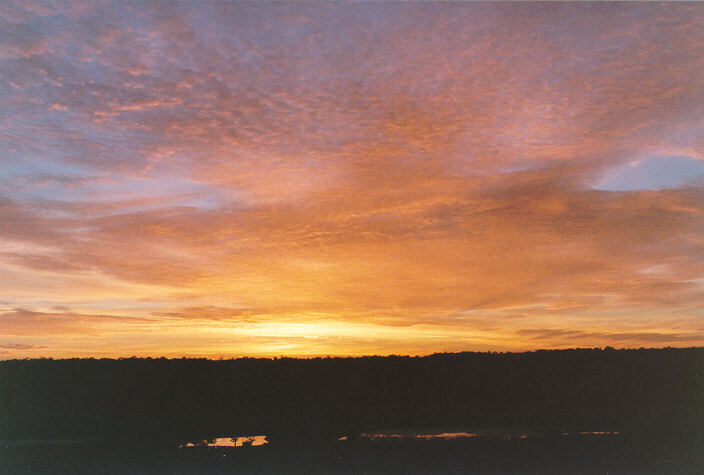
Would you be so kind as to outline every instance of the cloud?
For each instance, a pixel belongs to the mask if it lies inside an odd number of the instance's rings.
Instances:
[[[44,6],[19,2],[1,8],[0,40],[9,45],[0,56],[0,189],[0,271],[13,283],[0,293],[10,310],[1,315],[3,328],[19,335],[99,332],[140,324],[127,318],[157,319],[170,325],[310,321],[358,322],[401,332],[429,323],[461,334],[474,331],[509,342],[517,328],[516,307],[530,322],[569,317],[555,309],[589,309],[594,320],[608,326],[583,338],[620,334],[611,315],[633,323],[659,310],[673,330],[703,306],[704,194],[700,186],[668,186],[658,189],[600,188],[602,177],[649,157],[704,157],[701,74],[704,22],[702,10],[688,4],[448,4],[443,6],[378,4],[171,4],[68,4]],[[119,287],[119,297],[104,298],[105,289]],[[173,295],[198,295],[186,305]],[[441,336],[437,345],[451,345],[451,336]]]
[[[103,332],[117,332],[124,331],[128,326],[137,328],[141,325],[149,323],[150,319],[121,316],[105,315],[94,315],[69,312],[39,312],[21,308],[0,311],[0,329],[4,335],[27,336],[46,336],[74,334],[99,334]]]
[[[538,340],[544,340],[552,346],[574,346],[577,341],[587,341],[598,346],[600,342],[604,343],[631,346],[640,344],[647,345],[658,345],[690,343],[692,345],[699,345],[704,339],[704,333],[677,333],[643,332],[615,333],[592,332],[577,330],[549,329],[524,329],[516,331],[518,335]]]
[[[13,343],[7,344],[0,344],[0,348],[10,350],[24,350],[43,349],[47,347],[43,346],[40,346],[27,344]]]
[[[234,323],[250,323],[262,321],[262,316],[267,314],[267,310],[263,309],[243,308],[229,308],[213,306],[200,306],[198,307],[185,307],[177,311],[163,312],[153,312],[152,316],[177,319],[200,320],[226,321]]]

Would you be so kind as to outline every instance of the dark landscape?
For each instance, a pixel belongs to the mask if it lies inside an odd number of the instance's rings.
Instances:
[[[510,353],[450,353],[419,357],[400,357],[235,359],[231,360],[124,358],[119,359],[13,360],[0,362],[0,473],[391,473],[484,472],[699,473],[704,469],[704,354],[703,348],[618,350],[608,348]],[[265,435],[266,445],[234,447],[208,446],[214,439]]]
[[[488,473],[704,474],[704,2],[348,1],[0,0],[0,474],[409,474]]]

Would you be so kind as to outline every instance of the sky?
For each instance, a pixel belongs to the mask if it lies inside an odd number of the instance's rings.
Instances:
[[[697,3],[436,3],[34,2],[0,1],[0,359],[38,357],[202,356],[206,357],[425,354],[447,351],[522,351],[543,348],[700,346],[704,341],[704,7]]]

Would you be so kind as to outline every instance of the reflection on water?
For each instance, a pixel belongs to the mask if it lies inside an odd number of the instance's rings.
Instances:
[[[546,436],[545,432],[532,430],[524,427],[500,428],[474,428],[453,429],[393,429],[366,432],[359,434],[360,438],[373,441],[392,440],[452,440],[478,438],[512,440],[521,440],[531,438],[541,438]],[[261,446],[269,443],[264,434],[254,436],[222,437],[183,444],[179,448],[190,447],[238,447]],[[556,435],[560,434],[564,437],[595,436],[614,436],[620,433],[616,431],[575,431],[573,432],[551,432]],[[346,441],[354,439],[348,435],[338,437],[336,441]]]
[[[447,429],[443,429],[389,430],[367,432],[360,434],[360,438],[371,440],[401,439],[432,440],[445,440],[475,438],[486,438],[510,440],[545,437],[547,433],[520,427],[504,428],[495,428]],[[604,436],[619,435],[618,431],[578,431],[574,432],[564,432],[560,435],[567,437],[572,436]],[[338,438],[339,441],[348,440],[347,436]]]
[[[186,447],[237,447],[258,446],[267,445],[266,435],[258,435],[254,436],[243,436],[231,438],[232,437],[219,437],[214,439],[195,442],[189,442],[180,446],[181,448]]]
[[[409,438],[430,440],[428,439],[442,439],[446,440],[451,439],[466,438],[477,437],[479,434],[464,432],[443,432],[441,433],[422,433],[418,434],[406,433],[362,433],[360,437],[368,439],[384,439],[388,438],[393,439],[405,439]],[[345,440],[348,438],[344,437],[338,440]]]
[[[427,429],[405,430],[386,430],[362,433],[361,438],[372,440],[395,439],[438,440],[446,440],[476,438],[497,438],[509,440],[516,439],[524,439],[530,437],[540,437],[545,435],[525,428],[476,428],[446,429]]]

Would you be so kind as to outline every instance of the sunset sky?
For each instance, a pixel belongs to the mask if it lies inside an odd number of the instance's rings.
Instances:
[[[506,351],[576,347],[704,346],[704,3],[272,3],[24,2],[0,1],[0,359],[29,357],[222,356],[425,354],[442,351]]]

